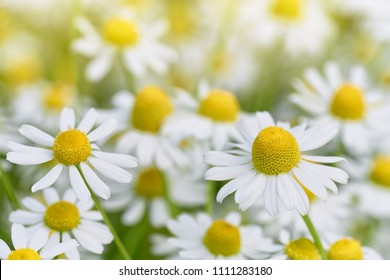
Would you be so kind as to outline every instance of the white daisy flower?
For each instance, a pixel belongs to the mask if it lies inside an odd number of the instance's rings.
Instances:
[[[42,229],[37,231],[29,237],[24,226],[17,224],[12,224],[11,236],[14,249],[12,250],[4,241],[0,239],[0,259],[5,260],[49,260],[64,253],[76,248],[79,244],[74,239],[70,239],[61,243],[57,242],[55,236],[49,236],[49,232]]]
[[[292,102],[311,114],[315,119],[314,121],[320,123],[332,122],[340,127],[340,135],[342,142],[348,150],[354,153],[368,153],[372,146],[370,142],[386,133],[387,127],[387,120],[390,116],[390,107],[387,99],[379,92],[369,86],[367,79],[365,70],[361,67],[353,67],[348,77],[344,78],[341,73],[340,68],[335,63],[327,63],[324,68],[325,75],[323,78],[317,70],[310,68],[305,71],[304,79],[296,81],[294,85],[296,92],[291,97]]]
[[[187,214],[181,214],[178,219],[169,221],[167,226],[170,231],[175,237],[168,240],[170,244],[175,246],[180,249],[179,255],[186,259],[267,259],[271,253],[280,248],[273,244],[271,239],[266,238],[262,236],[262,232],[260,227],[253,225],[240,226],[241,220],[241,216],[237,213],[231,211],[224,219],[214,220],[206,214],[200,212],[195,218]]]
[[[102,254],[104,249],[103,245],[109,244],[113,241],[113,237],[108,227],[101,223],[102,217],[100,213],[90,209],[94,206],[92,200],[87,202],[77,201],[74,193],[70,188],[65,192],[62,199],[54,188],[48,188],[43,190],[43,200],[39,201],[32,197],[26,197],[21,201],[26,210],[17,210],[12,212],[9,217],[10,222],[29,226],[28,231],[33,232],[43,229],[46,232],[56,236],[57,242],[70,240],[74,238],[80,243],[81,247],[91,252],[98,254]],[[80,259],[80,251],[75,248],[65,253],[68,259]]]
[[[163,256],[168,260],[172,260],[185,259],[179,255],[179,253],[180,249],[178,247],[171,244],[168,241],[170,237],[166,235],[160,234],[152,234],[149,239],[151,244],[150,250],[153,255],[161,257]]]
[[[139,162],[140,166],[146,166],[155,165],[164,170],[171,170],[174,166],[183,167],[189,165],[189,160],[185,153],[166,136],[161,132],[166,123],[166,118],[173,112],[174,107],[169,96],[164,90],[154,85],[150,85],[143,88],[134,96],[127,92],[121,92],[116,95],[114,99],[114,104],[117,110],[120,126],[118,129],[119,135],[117,148],[117,152],[135,154]]]
[[[327,248],[328,252],[328,259],[331,260],[382,260],[383,258],[377,251],[370,247],[362,246],[361,242],[351,237],[343,237],[337,236],[333,234],[328,234],[324,239],[324,244]]]
[[[133,156],[108,153],[102,152],[94,142],[106,137],[113,132],[116,124],[115,120],[111,119],[103,123],[97,129],[92,130],[97,117],[97,113],[95,109],[90,109],[86,114],[76,129],[75,124],[75,115],[73,110],[68,108],[64,108],[61,114],[59,123],[60,131],[55,138],[33,126],[28,125],[24,125],[18,130],[21,134],[31,141],[42,147],[33,147],[19,144],[11,141],[8,146],[12,151],[7,154],[7,160],[15,164],[24,165],[37,165],[55,160],[56,164],[44,177],[32,186],[32,191],[35,192],[50,186],[54,184],[60,176],[64,169],[69,171],[69,177],[71,185],[77,197],[81,200],[88,200],[91,195],[84,181],[88,182],[93,192],[105,199],[110,198],[110,189],[95,173],[92,168],[96,169],[101,174],[116,181],[123,183],[129,183],[132,177],[127,171],[122,168],[134,168],[137,164],[136,160]]]
[[[305,123],[291,128],[289,124],[281,122],[275,123],[269,112],[258,112],[255,117],[245,118],[236,125],[243,139],[235,143],[225,146],[226,150],[222,151],[209,151],[205,156],[206,163],[217,166],[209,169],[205,175],[206,180],[223,181],[233,179],[220,190],[217,195],[217,201],[222,202],[225,197],[236,191],[235,200],[241,210],[245,211],[257,200],[262,198],[267,212],[272,216],[278,215],[281,202],[289,210],[295,209],[302,215],[306,215],[309,210],[309,200],[303,188],[304,186],[322,200],[327,198],[327,188],[337,193],[337,186],[333,181],[344,184],[348,181],[348,175],[341,169],[334,167],[322,165],[321,163],[332,163],[342,161],[341,157],[315,156],[307,155],[302,153],[319,148],[331,140],[337,133],[337,128],[333,125],[326,125],[314,126],[307,129]]]
[[[351,165],[348,167],[347,171],[355,169],[355,172],[351,172],[351,175],[354,175],[354,180],[348,185],[346,190],[349,194],[357,199],[357,207],[362,213],[379,218],[387,219],[390,214],[390,206],[388,202],[390,201],[390,153],[382,151],[371,158],[364,158],[357,162],[351,161]]]
[[[102,79],[109,71],[112,67],[118,55],[128,71],[138,77],[144,77],[150,69],[160,75],[164,74],[168,69],[168,65],[176,59],[176,54],[172,49],[160,42],[160,38],[166,31],[166,24],[161,21],[150,26],[146,26],[141,22],[137,21],[126,11],[121,12],[106,19],[100,30],[96,30],[94,26],[85,18],[79,18],[76,22],[76,26],[84,36],[73,43],[73,49],[77,52],[92,58],[86,69],[86,76],[89,81],[96,82]]]
[[[220,89],[211,88],[205,81],[201,81],[198,87],[197,98],[192,97],[189,93],[178,89],[175,101],[178,108],[178,112],[170,117],[166,126],[163,132],[176,139],[184,139],[189,137],[193,137],[198,140],[203,141],[209,141],[214,149],[221,150],[224,144],[230,140],[234,139],[237,134],[235,125],[240,117],[240,105],[235,95],[231,92]]]
[[[320,1],[314,0],[265,0],[261,1],[253,0],[247,0],[242,2],[238,15],[238,31],[249,37],[247,41],[255,41],[258,45],[268,47],[274,47],[281,43],[283,47],[282,51],[290,55],[317,54],[324,48],[331,38],[334,33],[334,28],[331,21],[325,12],[325,9]]]
[[[294,236],[288,231],[284,229],[280,231],[278,238],[281,245],[278,252],[277,252],[270,258],[273,260],[321,260],[321,256],[316,246],[310,238]]]

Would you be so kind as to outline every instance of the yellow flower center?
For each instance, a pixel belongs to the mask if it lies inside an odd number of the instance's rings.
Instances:
[[[131,117],[133,126],[138,129],[143,131],[155,133],[159,131],[160,127],[164,120],[173,110],[173,105],[169,97],[163,90],[158,87],[154,86],[147,86],[140,91],[137,95],[134,104]]]
[[[38,58],[32,55],[25,55],[27,56],[19,57],[16,59],[11,59],[5,63],[5,78],[10,84],[14,86],[18,86],[31,83],[37,80],[41,73],[41,64]]]
[[[60,201],[50,205],[46,210],[44,220],[46,225],[51,229],[60,232],[64,232],[76,228],[80,221],[80,217],[78,209],[75,205],[65,201]]]
[[[276,175],[289,172],[292,169],[299,163],[301,153],[297,141],[291,133],[281,127],[271,126],[262,130],[255,139],[252,145],[252,161],[255,168],[258,172],[268,175]]]
[[[87,160],[90,155],[92,150],[90,142],[86,134],[76,129],[72,129],[59,133],[55,139],[54,146],[53,145],[54,156],[56,160],[61,163],[68,166],[73,165],[77,165],[82,162]]]
[[[381,156],[374,160],[372,169],[371,170],[371,178],[374,182],[378,184],[386,187],[390,187],[390,156]]]
[[[223,220],[215,220],[207,231],[203,239],[204,244],[212,254],[216,256],[220,255],[225,256],[230,256],[238,254],[240,250],[241,244],[241,240],[240,233],[239,229],[235,226],[228,223]]]
[[[304,6],[304,0],[274,0],[273,5],[271,5],[271,13],[276,16],[283,19],[288,20],[296,20],[301,18],[303,12]]]
[[[169,4],[167,4],[167,9],[166,15],[169,22],[170,32],[174,35],[186,37],[191,35],[194,31],[196,29],[197,23],[196,13],[193,6],[191,2],[185,1],[180,0],[176,1],[169,0]]]
[[[329,253],[328,255],[330,260],[362,260],[363,258],[363,253],[362,248],[360,242],[354,239],[350,238],[345,238],[347,239],[343,239],[336,241],[338,242],[333,243],[329,249]]]
[[[351,84],[346,83],[341,86],[334,94],[333,98],[330,105],[330,110],[333,115],[341,119],[348,120],[360,120],[364,117],[366,110],[366,105],[363,93],[361,89]]]
[[[312,241],[306,238],[301,238],[296,240],[295,240],[288,243],[285,248],[285,252],[289,259],[294,260],[320,260],[321,258],[320,254],[315,245]]]
[[[42,259],[38,252],[30,248],[21,248],[23,249],[18,249],[13,251],[8,255],[7,260],[42,260]]]
[[[160,172],[157,168],[153,167],[150,168],[140,171],[137,180],[135,184],[135,190],[138,195],[149,199],[162,196],[163,194],[163,180],[162,176]]]
[[[123,18],[118,17],[114,17],[105,22],[102,29],[103,36],[105,40],[111,43],[120,47],[135,45],[139,40],[139,33],[138,29],[135,24],[131,21]]]
[[[233,93],[222,90],[216,89],[210,91],[207,97],[202,100],[198,109],[198,113],[211,119],[215,121],[226,122],[234,122],[237,120],[240,108],[239,102]]]
[[[62,84],[57,84],[50,87],[45,93],[44,91],[43,102],[45,108],[51,111],[60,111],[65,107],[70,104],[71,99],[72,95],[72,92],[70,87]]]

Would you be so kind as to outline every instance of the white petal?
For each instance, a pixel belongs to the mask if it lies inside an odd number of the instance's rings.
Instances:
[[[12,151],[20,153],[29,154],[52,154],[52,152],[50,150],[42,148],[33,147],[20,144],[10,141],[9,143],[8,141],[7,147],[11,149]]]
[[[70,260],[80,260],[80,254],[77,248],[73,248],[75,249],[71,249],[65,252],[65,256]],[[63,242],[66,242],[72,239],[68,233],[67,232],[63,232],[62,234],[62,238]]]
[[[204,161],[208,164],[212,165],[221,166],[239,165],[248,163],[252,161],[251,157],[235,156],[224,152],[218,151],[210,151],[205,154]]]
[[[81,231],[77,229],[75,229],[72,231],[77,240],[83,248],[84,248],[94,253],[98,254],[102,254],[104,249],[103,245],[95,238],[92,236]]]
[[[113,55],[109,52],[104,52],[106,53],[100,54],[95,58],[87,65],[86,70],[86,77],[89,81],[94,82],[96,82],[102,79],[109,71],[112,65]]]
[[[141,137],[140,141],[137,143],[136,154],[137,157],[139,161],[140,165],[146,166],[152,164],[154,154],[155,154],[157,143],[156,138],[148,135],[148,136]]]
[[[239,213],[235,212],[229,212],[225,217],[224,219],[229,223],[233,225],[238,226],[241,224],[241,215]]]
[[[304,74],[305,78],[315,89],[321,96],[326,97],[330,94],[329,93],[330,89],[321,76],[318,72],[318,71],[312,68],[308,68],[310,69],[306,69]]]
[[[49,260],[54,258],[55,257],[75,248],[79,245],[76,240],[70,240],[63,242],[52,248],[48,250],[43,253],[41,253],[42,258],[46,260]]]
[[[58,164],[53,168],[41,179],[32,186],[32,192],[36,192],[37,191],[48,187],[52,185],[56,182],[60,175],[62,171],[64,166],[62,164]]]
[[[331,156],[315,156],[301,155],[302,159],[313,162],[328,163],[334,163],[342,161],[345,161],[345,159],[341,157]]]
[[[255,179],[251,181],[249,185],[246,189],[241,196],[241,202],[239,205],[239,207],[241,211],[245,211],[257,200],[263,195],[267,181],[267,176],[263,174],[256,174],[256,175]]]
[[[296,195],[295,204],[296,209],[299,213],[301,216],[306,215],[309,211],[309,205],[310,205],[308,197],[301,186],[296,180],[292,180],[293,185],[292,185],[295,189],[296,190],[295,195]]]
[[[301,184],[305,187],[322,200],[326,200],[327,198],[327,192],[326,190],[320,182],[309,174],[304,171],[304,170],[297,167],[292,170],[292,171]]]
[[[322,173],[327,177],[332,180],[342,184],[346,184],[348,181],[349,176],[348,175],[345,171],[339,168],[329,166],[319,165],[321,164],[316,164],[315,167],[318,171],[318,172]]]
[[[115,165],[126,168],[132,168],[137,167],[137,159],[134,157],[130,155],[119,154],[115,153],[110,153],[97,151],[93,151],[93,155],[100,159]]]
[[[257,130],[256,119],[254,118],[248,118],[240,120],[237,124],[237,129],[246,142],[251,144],[257,136],[259,131]]]
[[[86,180],[95,194],[104,199],[108,199],[111,195],[109,187],[101,180],[87,164],[83,163],[81,163],[81,168]]]
[[[31,248],[35,250],[35,251],[39,251],[46,243],[49,237],[49,230],[48,230],[41,228],[40,230],[36,231],[33,235],[31,240],[29,244],[29,248]]]
[[[81,217],[88,220],[92,220],[99,221],[103,220],[103,218],[99,211],[86,211],[88,212],[80,213],[80,215]]]
[[[88,137],[89,141],[93,142],[99,140],[108,136],[113,132],[117,124],[117,121],[113,119],[109,119],[111,120],[106,121],[94,130],[88,134]]]
[[[246,185],[252,177],[249,172],[249,174],[243,174],[235,178],[223,186],[219,191],[216,198],[217,202],[222,203],[222,202],[224,199],[226,197],[237,190],[239,188]]]
[[[275,216],[278,214],[279,210],[279,205],[277,187],[277,177],[275,176],[268,176],[267,181],[267,185],[265,186],[264,195],[264,199],[265,207],[267,211],[271,216]]]
[[[43,194],[46,202],[48,205],[58,202],[60,199],[59,195],[56,189],[52,187],[51,187],[43,190]]]
[[[73,109],[68,108],[64,108],[61,113],[60,117],[60,121],[59,126],[60,124],[60,130],[63,131],[69,130],[74,128],[75,126],[75,114]]]
[[[307,151],[316,149],[324,145],[334,138],[338,131],[338,127],[332,124],[328,124],[330,125],[320,125],[314,126],[306,130],[303,134],[301,138],[297,139],[299,146],[301,151]]]
[[[27,198],[23,198],[21,201],[24,206],[31,211],[38,212],[38,213],[42,213],[46,211],[46,207],[40,202],[36,199],[31,197],[25,197]]]
[[[10,248],[8,246],[4,241],[0,239],[0,258],[1,260],[5,260],[9,255],[11,252]]]
[[[312,177],[316,178],[326,187],[335,193],[339,192],[338,191],[336,184],[328,177],[327,177],[325,173],[321,172],[323,171],[316,168],[320,165],[307,162],[301,161],[298,166],[305,170],[312,175]]]
[[[54,138],[48,134],[31,125],[23,125],[19,130],[20,133],[27,138],[33,142],[43,146],[52,147],[54,143]]]
[[[132,179],[132,175],[125,170],[112,164],[99,159],[98,158],[90,157],[89,162],[103,175],[115,181],[122,183],[130,183]]]
[[[9,216],[9,221],[13,223],[25,225],[33,225],[40,222],[44,220],[44,214],[38,213],[33,213],[28,211],[22,210],[14,210]]]
[[[36,165],[44,163],[50,161],[54,158],[53,152],[48,150],[44,153],[31,154],[25,153],[11,152],[7,153],[7,160],[15,164],[22,165]]]
[[[110,244],[113,240],[114,238],[108,227],[105,225],[97,222],[84,220],[79,226],[78,229],[83,232],[89,234],[95,238],[100,242],[103,244]]]
[[[270,126],[274,126],[275,124],[273,119],[269,112],[256,112],[256,117],[258,121],[258,123],[260,130],[261,130]]]
[[[73,204],[75,204],[77,202],[77,198],[73,190],[71,189],[67,189],[63,196],[63,200],[64,200]]]
[[[333,89],[337,89],[343,82],[342,75],[340,69],[336,63],[328,62],[330,63],[326,63],[324,68],[326,76],[329,82]]]
[[[92,129],[94,125],[98,115],[97,111],[93,108],[92,108],[88,110],[88,111],[80,122],[78,126],[78,129],[83,132],[85,133],[89,133],[91,129]]]
[[[157,228],[165,226],[168,221],[170,218],[169,210],[166,203],[163,199],[155,199],[151,202],[150,209],[150,221],[153,226]]]
[[[77,198],[82,201],[86,201],[90,200],[91,196],[90,192],[85,184],[84,180],[75,166],[70,166],[69,169],[69,176],[72,188]]]
[[[295,190],[292,186],[292,185],[289,174],[281,174],[277,176],[277,188],[279,196],[281,200],[285,207],[289,210],[291,210],[295,208],[295,193],[294,195]]]
[[[25,227],[19,224],[13,224],[11,230],[11,238],[15,249],[23,248],[27,248],[27,235]]]
[[[233,178],[237,177],[251,170],[252,170],[252,163],[248,164],[235,166],[219,167],[214,167],[209,169],[205,174],[205,180],[209,180],[220,181],[229,180]]]
[[[133,225],[139,222],[143,216],[145,212],[146,205],[145,201],[141,200],[135,200],[133,204],[129,206],[129,207],[125,212],[122,217],[122,220],[123,224],[128,225]]]

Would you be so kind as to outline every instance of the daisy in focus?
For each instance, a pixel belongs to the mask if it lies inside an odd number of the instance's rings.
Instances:
[[[324,201],[327,197],[327,189],[337,193],[336,182],[346,184],[349,176],[342,169],[321,164],[340,162],[344,158],[325,156],[311,156],[303,153],[314,150],[328,143],[337,133],[337,128],[333,124],[314,126],[306,129],[306,123],[291,128],[288,123],[281,122],[275,123],[271,115],[267,112],[257,112],[255,116],[242,119],[236,126],[241,136],[240,142],[227,144],[224,151],[210,151],[205,154],[206,163],[216,166],[209,169],[204,176],[206,180],[222,181],[232,180],[224,185],[217,195],[217,201],[221,203],[226,196],[235,192],[235,200],[241,210],[245,211],[259,199],[263,199],[265,208],[272,217],[279,213],[281,203],[289,210],[295,209],[302,215],[306,215],[309,210],[309,200],[304,187]]]
[[[231,92],[221,89],[211,88],[209,84],[202,80],[198,87],[197,98],[192,97],[189,93],[179,90],[176,95],[175,102],[177,106],[177,114],[172,115],[169,119],[164,132],[175,139],[184,139],[192,137],[198,140],[209,142],[212,148],[217,150],[221,150],[224,144],[233,139],[237,134],[235,126],[240,117],[240,106],[237,97]]]
[[[3,240],[0,239],[0,260],[50,260],[77,247],[78,243],[74,239],[59,243],[54,235],[49,237],[49,232],[40,229],[30,236],[28,236],[24,226],[17,224],[12,225],[11,233],[12,241],[14,247],[13,251]]]
[[[202,259],[210,260],[215,259],[266,259],[270,257],[271,253],[279,249],[279,247],[273,244],[271,239],[263,237],[260,227],[253,225],[240,226],[241,220],[241,216],[237,213],[231,212],[223,219],[214,220],[206,214],[200,212],[195,218],[187,214],[182,214],[175,220],[168,221],[168,228],[175,237],[168,240],[170,244],[175,246],[180,249],[179,255],[186,259],[193,259],[197,260]]]
[[[76,197],[71,189],[68,189],[61,198],[58,193],[54,188],[48,188],[43,190],[43,200],[39,201],[32,197],[25,198],[21,201],[26,210],[18,210],[14,211],[10,214],[9,219],[12,223],[16,223],[28,226],[27,230],[30,232],[42,231],[54,237],[57,243],[66,241],[75,238],[81,246],[83,248],[96,254],[102,254],[104,249],[103,245],[110,244],[114,238],[107,226],[101,223],[102,217],[100,213],[90,209],[94,206],[92,200],[87,202],[77,201]],[[80,259],[80,254],[79,249],[75,248],[64,253],[68,259]]]
[[[83,37],[73,42],[73,49],[77,52],[93,59],[86,68],[86,76],[89,81],[96,82],[102,79],[110,70],[119,57],[120,61],[130,73],[138,77],[143,77],[151,70],[159,75],[163,75],[168,69],[168,65],[176,59],[176,54],[172,49],[160,42],[160,37],[162,37],[166,31],[166,24],[162,21],[157,22],[153,25],[147,26],[135,19],[130,12],[122,10],[122,12],[105,19],[99,31],[85,18],[79,18],[76,22],[77,29],[81,32]]]
[[[135,154],[139,162],[139,166],[147,166],[154,165],[164,170],[170,170],[174,167],[183,167],[189,165],[189,160],[185,153],[166,135],[162,133],[163,128],[166,124],[167,117],[171,115],[174,110],[174,106],[170,97],[164,89],[155,85],[147,85],[137,92],[135,96],[126,91],[120,92],[114,97],[114,105],[115,109],[114,113],[119,122],[117,145],[117,151],[121,153],[130,154]]]
[[[344,78],[338,65],[331,63],[327,63],[324,68],[324,77],[317,70],[309,68],[305,72],[304,79],[295,81],[294,87],[296,92],[291,97],[292,102],[312,115],[315,122],[322,123],[332,122],[340,127],[340,137],[343,144],[350,152],[361,154],[365,154],[369,153],[372,146],[370,142],[384,135],[387,130],[387,121],[390,116],[390,108],[388,100],[379,92],[370,86],[367,80],[367,73],[363,68],[357,66],[352,68],[348,77]]]
[[[106,121],[92,131],[97,117],[97,113],[95,109],[90,109],[86,114],[77,127],[75,127],[75,115],[73,109],[65,108],[62,111],[59,124],[60,128],[60,132],[54,137],[33,126],[27,125],[23,125],[18,131],[28,139],[42,147],[35,147],[23,145],[14,142],[10,142],[8,146],[12,151],[7,154],[7,160],[15,164],[22,165],[37,165],[53,161],[57,164],[41,179],[32,186],[32,191],[35,192],[53,185],[58,179],[64,170],[68,171],[68,175],[70,180],[71,185],[78,199],[85,201],[90,199],[91,195],[86,183],[96,195],[104,199],[108,199],[111,196],[109,187],[97,176],[93,169],[95,169],[103,175],[120,183],[129,183],[133,177],[123,168],[132,168],[137,166],[137,161],[133,156],[102,152],[94,142],[104,138],[111,134],[115,130],[116,121],[112,119]]]

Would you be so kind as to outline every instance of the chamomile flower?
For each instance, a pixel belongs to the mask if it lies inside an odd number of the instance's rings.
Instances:
[[[324,123],[331,122],[339,126],[341,140],[344,145],[350,152],[357,153],[368,153],[371,148],[370,142],[386,133],[387,120],[390,116],[390,108],[386,99],[381,93],[369,86],[367,79],[365,70],[361,67],[356,66],[352,68],[348,77],[344,78],[340,70],[339,66],[333,63],[327,63],[324,68],[324,77],[316,70],[310,68],[306,70],[303,80],[297,80],[294,85],[296,92],[291,97],[291,101],[309,113],[314,116],[314,122]]]
[[[224,144],[233,139],[237,134],[235,125],[240,117],[240,105],[235,95],[231,92],[222,89],[212,88],[205,81],[201,81],[198,88],[197,98],[192,97],[189,93],[178,89],[175,101],[179,111],[168,119],[168,124],[165,128],[164,133],[170,135],[175,139],[184,139],[189,137],[193,137],[198,140],[210,142],[212,148],[221,150]]]
[[[321,163],[332,163],[342,161],[340,157],[311,156],[303,153],[319,148],[331,140],[337,133],[337,128],[333,125],[326,125],[314,126],[306,129],[306,123],[291,128],[289,124],[281,122],[275,123],[269,112],[257,112],[256,116],[245,118],[236,125],[241,136],[241,140],[226,146],[224,151],[211,151],[206,153],[205,158],[206,163],[217,166],[209,169],[205,175],[206,180],[224,181],[231,180],[217,193],[217,201],[222,202],[225,197],[236,191],[235,200],[241,210],[246,211],[257,199],[263,199],[266,210],[272,216],[278,215],[281,202],[289,210],[295,209],[302,215],[306,215],[309,210],[309,200],[303,187],[309,190],[322,200],[327,198],[327,188],[337,193],[337,186],[333,181],[345,184],[349,176],[339,168],[322,165]]]
[[[330,234],[324,238],[324,243],[327,248],[328,254],[328,259],[331,260],[380,260],[384,258],[376,251],[372,248],[366,246],[362,246],[361,242],[351,237],[338,237],[333,234]]]
[[[140,166],[146,166],[155,165],[164,170],[168,170],[174,167],[183,167],[189,165],[189,160],[183,151],[166,135],[162,133],[163,128],[166,124],[166,119],[174,110],[173,104],[169,96],[162,88],[155,85],[149,85],[142,88],[134,97],[128,92],[121,92],[116,95],[114,99],[114,103],[120,125],[118,129],[119,136],[117,144],[117,151],[121,153],[126,153],[135,154],[139,162]]]
[[[113,132],[116,124],[115,120],[111,119],[103,123],[92,131],[97,115],[96,109],[90,109],[86,114],[77,127],[75,127],[75,115],[73,110],[65,107],[62,111],[59,124],[60,128],[60,132],[54,137],[33,126],[27,125],[23,125],[18,131],[28,139],[42,147],[33,147],[19,144],[11,141],[8,146],[12,151],[7,154],[7,160],[15,164],[22,165],[36,165],[54,161],[56,164],[46,175],[32,186],[32,191],[35,192],[50,186],[54,184],[64,170],[68,171],[71,185],[77,197],[81,200],[88,200],[91,195],[84,181],[88,183],[93,192],[105,199],[110,198],[110,189],[96,174],[93,170],[93,168],[97,170],[103,175],[116,181],[123,183],[129,183],[132,177],[127,171],[122,168],[134,168],[137,164],[136,160],[133,156],[102,152],[94,142],[106,137]]]
[[[57,242],[69,240],[75,238],[84,249],[97,254],[102,254],[104,249],[103,245],[112,243],[113,237],[107,226],[101,223],[102,217],[99,212],[92,210],[93,205],[93,201],[85,202],[77,201],[75,194],[71,189],[68,189],[61,198],[58,192],[53,188],[48,188],[43,190],[43,200],[39,201],[32,197],[27,197],[22,200],[22,204],[28,210],[17,210],[12,212],[8,218],[11,222],[29,226],[28,230],[32,232],[44,230],[48,234],[54,235]],[[71,259],[80,259],[80,251],[75,248],[65,253],[66,256]]]
[[[42,229],[37,231],[29,237],[26,230],[22,225],[16,224],[12,224],[11,236],[14,249],[11,249],[4,241],[0,239],[0,259],[5,260],[49,260],[64,253],[76,248],[79,244],[74,239],[68,240],[61,243],[57,242],[55,236],[49,236],[49,232]]]
[[[146,75],[150,69],[160,75],[164,74],[168,69],[168,65],[175,60],[176,56],[175,52],[170,48],[160,42],[160,38],[166,31],[166,25],[161,21],[150,26],[146,26],[141,22],[137,21],[130,13],[122,12],[106,19],[100,29],[96,30],[94,26],[85,18],[79,18],[76,22],[76,26],[84,36],[73,43],[73,49],[77,52],[92,58],[86,69],[86,77],[91,81],[96,82],[100,80],[109,72],[118,56],[128,71],[138,77],[142,77]]]
[[[175,236],[167,241],[171,244],[180,249],[179,255],[186,259],[267,259],[271,253],[280,248],[273,244],[271,239],[266,238],[262,236],[262,232],[260,227],[253,225],[240,226],[241,218],[239,213],[231,212],[223,219],[214,220],[206,214],[200,212],[195,218],[187,214],[182,214],[175,220],[168,221],[168,229]]]
[[[321,256],[316,246],[312,240],[306,237],[299,237],[293,236],[289,231],[282,229],[279,234],[279,241],[281,245],[279,248],[280,250],[273,255],[271,259],[276,260],[321,260]]]
[[[255,41],[259,46],[274,47],[279,43],[283,43],[283,47],[282,51],[290,55],[305,54],[318,54],[332,37],[333,33],[333,26],[322,5],[321,1],[313,0],[266,0],[262,1],[252,0],[245,0],[242,4],[238,14],[238,31],[246,33],[250,37],[249,41]]]

